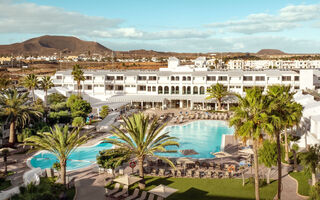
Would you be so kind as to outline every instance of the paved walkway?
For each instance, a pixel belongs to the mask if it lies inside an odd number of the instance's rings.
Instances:
[[[297,182],[290,177],[289,176],[287,173],[282,179],[282,183],[283,189],[281,195],[281,200],[303,200],[304,198],[296,194],[298,185]]]

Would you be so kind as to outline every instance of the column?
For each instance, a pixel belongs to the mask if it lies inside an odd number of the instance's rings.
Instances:
[[[193,101],[190,100],[190,110],[193,110],[194,105]]]
[[[227,105],[227,109],[229,112],[230,108],[230,103],[228,101]]]
[[[215,111],[219,110],[218,109],[217,103],[215,103]]]
[[[143,100],[141,103],[141,111],[143,108]]]
[[[183,100],[181,100],[179,101],[180,105],[180,108],[183,108]]]

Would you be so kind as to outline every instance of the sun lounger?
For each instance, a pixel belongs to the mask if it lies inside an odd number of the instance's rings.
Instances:
[[[113,196],[117,198],[122,196],[128,193],[128,185],[124,185],[123,189],[119,192],[114,195]]]
[[[140,190],[136,188],[133,193],[133,194],[125,198],[125,200],[132,200],[138,197],[139,193]]]
[[[164,198],[159,196],[158,195],[157,200],[164,200]]]
[[[157,175],[157,169],[154,168],[154,170],[153,168],[151,174],[153,175]]]
[[[135,200],[145,200],[147,196],[147,192],[145,191],[143,191],[140,197]]]
[[[118,183],[116,183],[114,189],[112,190],[108,190],[106,187],[106,194],[104,195],[110,196],[115,193],[119,191],[120,187],[120,184]]]
[[[182,175],[181,171],[179,170],[177,170],[176,176],[179,177],[183,176]]]
[[[165,174],[165,170],[163,169],[159,169],[159,174],[157,175],[162,176],[166,175]]]
[[[197,169],[194,174],[194,177],[199,178],[200,178],[200,173]]]
[[[149,193],[149,195],[148,200],[154,200],[154,194]]]
[[[188,170],[186,176],[188,177],[192,177],[193,172],[190,170]]]

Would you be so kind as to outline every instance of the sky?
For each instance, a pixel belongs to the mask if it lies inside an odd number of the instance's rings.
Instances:
[[[111,49],[124,51],[136,49],[143,49],[161,51],[190,52],[256,52],[263,48],[283,50],[288,53],[320,53],[320,1],[306,0],[217,0],[89,0],[0,0],[0,44],[9,44],[22,41],[43,35],[59,35],[74,36],[84,40],[96,41]]]

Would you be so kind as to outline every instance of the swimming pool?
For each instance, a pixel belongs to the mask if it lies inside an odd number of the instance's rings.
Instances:
[[[106,143],[100,143],[96,145],[88,147],[80,147],[75,150],[70,156],[67,162],[67,170],[73,170],[82,168],[87,167],[96,162],[96,156],[98,155],[99,151],[112,148],[112,144]],[[50,168],[52,167],[53,163],[57,162],[58,160],[54,154],[48,152],[42,151],[41,151],[30,159],[30,165],[35,168],[40,167],[41,169]]]
[[[162,131],[169,131],[169,135],[175,137],[179,138],[178,142],[180,143],[180,148],[174,147],[170,147],[170,149],[175,149],[179,151],[176,153],[159,153],[158,155],[170,157],[181,157],[204,158],[211,158],[215,157],[209,153],[214,152],[219,152],[221,148],[222,135],[230,135],[234,133],[234,128],[228,126],[228,122],[224,121],[212,120],[202,120],[198,121],[191,122],[185,125],[168,126]],[[199,154],[186,156],[182,154],[179,150],[183,150],[185,149],[191,149],[195,150]]]
[[[169,135],[179,138],[180,147],[170,147],[170,149],[174,149],[178,150],[178,152],[176,153],[158,153],[158,155],[170,157],[181,157],[204,158],[211,158],[215,157],[209,153],[214,152],[219,152],[221,147],[222,135],[229,135],[234,133],[234,129],[229,127],[228,126],[227,122],[223,121],[209,120],[203,120],[191,122],[185,125],[168,126],[162,131],[169,131]],[[88,147],[79,147],[72,153],[67,162],[67,170],[74,170],[86,167],[96,162],[96,157],[100,151],[112,148],[112,145],[108,143],[100,143],[96,145]],[[35,168],[40,167],[41,169],[50,168],[52,167],[53,163],[58,161],[55,155],[48,152],[42,151],[30,158],[30,165]],[[179,150],[192,149],[200,154],[184,156]],[[115,138],[113,135],[111,138]]]

